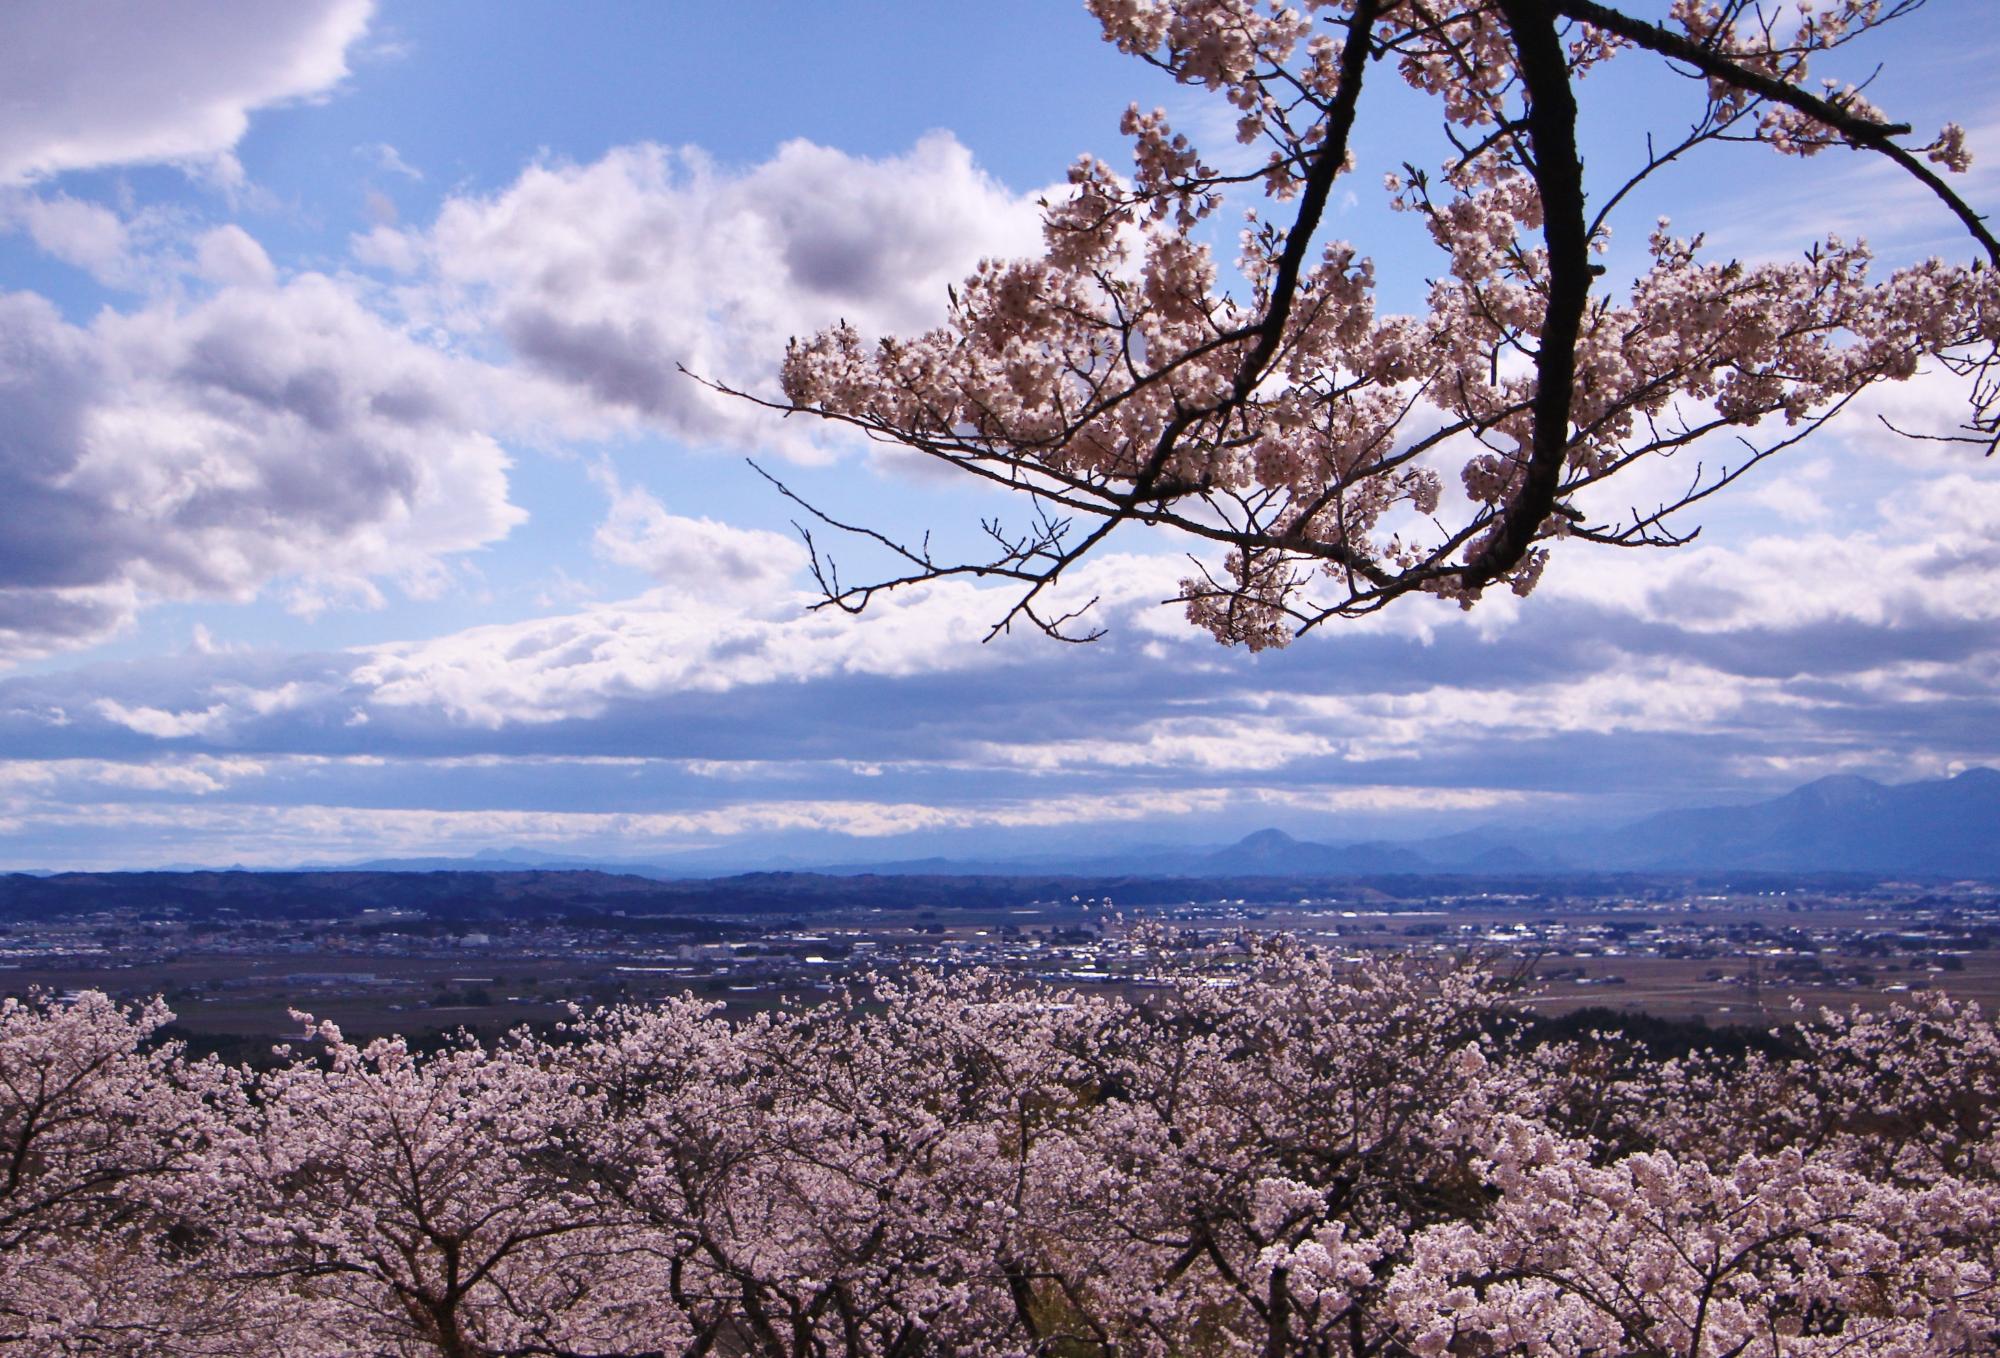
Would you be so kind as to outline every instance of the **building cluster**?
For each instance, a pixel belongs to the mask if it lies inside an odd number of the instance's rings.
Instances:
[[[990,967],[1062,987],[1163,985],[1165,976],[1203,968],[1215,984],[1228,985],[1248,933],[1280,930],[1353,959],[1388,952],[1530,968],[1546,994],[1720,1012],[1788,992],[1885,996],[1936,986],[2000,990],[2000,892],[1978,883],[1964,885],[1733,893],[1662,889],[1611,895],[1473,892],[1393,898],[1378,891],[1275,899],[1223,898],[1129,911],[1104,898],[1037,900],[1001,910],[869,908],[781,919],[667,920],[658,917],[455,921],[388,906],[343,919],[186,918],[141,902],[68,920],[0,923],[0,993],[97,989],[132,999],[163,993],[186,1023],[222,1015],[360,1005],[386,1029],[474,1014],[544,1017],[563,1006],[695,992],[740,1008],[832,991],[867,973]]]

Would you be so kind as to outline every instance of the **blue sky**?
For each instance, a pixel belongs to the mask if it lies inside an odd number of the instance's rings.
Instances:
[[[2000,761],[2000,467],[1886,434],[1877,417],[1948,426],[1958,394],[1943,373],[1875,394],[1824,436],[1706,508],[1699,543],[1673,554],[1561,553],[1537,593],[1464,612],[1421,602],[1257,656],[1221,649],[1154,602],[1174,591],[1188,544],[1129,532],[1075,584],[1110,630],[1084,649],[1017,635],[980,643],[1007,596],[960,582],[893,597],[861,620],[814,612],[787,506],[744,462],[752,456],[834,512],[964,543],[996,505],[910,460],[704,394],[675,365],[767,391],[787,337],[845,318],[876,334],[921,329],[976,259],[1035,249],[1037,206],[1080,151],[1124,160],[1116,123],[1127,102],[1156,105],[1224,154],[1228,113],[1113,51],[1079,3],[510,5],[349,0],[147,6],[83,1],[8,7],[0,30],[0,734],[0,867],[294,862],[521,847],[642,859],[698,850],[835,859],[1163,839],[1223,841],[1268,824],[1331,840],[1514,824],[1597,824],[1676,804],[1754,799],[1833,771],[1904,780]],[[1794,163],[1743,147],[1663,184],[1622,219],[1629,244],[1662,212],[1744,258],[1786,256],[1823,231],[1867,235],[1887,263],[1960,248],[1944,215],[1875,164],[1847,155]],[[1977,0],[1936,0],[1874,47],[1876,103],[1924,128],[1957,119],[1982,157],[1962,185],[1977,205],[2000,204],[2000,46]],[[1382,171],[1436,152],[1435,121],[1415,98],[1378,81],[1333,225],[1377,259],[1385,305],[1416,306],[1433,263],[1378,189]],[[1671,76],[1585,86],[1586,154],[1592,171],[1626,161],[1687,108]]]

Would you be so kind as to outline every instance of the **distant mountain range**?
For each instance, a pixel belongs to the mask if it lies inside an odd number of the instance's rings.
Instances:
[[[791,918],[883,908],[989,910],[1100,893],[1126,906],[1170,905],[1196,898],[1272,897],[1272,889],[1406,897],[1465,889],[1436,879],[1456,875],[1487,891],[1604,893],[1634,882],[1705,879],[1744,884],[1838,878],[2000,878],[2000,772],[1981,768],[1944,780],[1888,786],[1858,777],[1829,777],[1760,804],[1667,812],[1599,834],[1479,830],[1405,843],[1317,844],[1268,828],[1220,848],[1151,845],[1102,856],[994,862],[934,859],[787,871],[723,872],[500,852],[469,858],[417,858],[296,871],[174,871],[0,875],[0,921],[53,920],[135,907],[192,920],[352,919],[357,928],[403,932],[468,927],[487,921],[540,921],[705,939],[741,934],[745,916]]]
[[[2000,771],[1979,767],[1946,779],[1889,785],[1849,774],[1823,778],[1768,802],[1665,812],[1607,831],[1479,829],[1426,839],[1335,844],[1298,839],[1278,829],[1261,830],[1225,847],[1147,844],[1100,854],[983,859],[930,858],[833,865],[771,860],[756,866],[806,870],[825,875],[1166,877],[1209,878],[1370,876],[1438,873],[1486,875],[1622,872],[1844,872],[1924,876],[2000,878]],[[346,867],[374,871],[534,871],[596,869],[666,879],[721,876],[752,865],[740,851],[727,858],[713,852],[654,864],[505,850],[467,858],[379,859]]]
[[[1669,811],[1600,833],[1475,831],[1407,843],[1364,843],[1338,847],[1297,841],[1276,831],[1263,831],[1206,857],[1203,871],[1242,873],[1254,862],[1282,872],[1454,872],[1474,874],[1565,871],[1710,872],[1742,871],[1875,873],[1957,877],[2000,877],[2000,771],[1980,768],[1947,779],[1888,786],[1856,775],[1823,778],[1770,801],[1746,805]]]
[[[1947,779],[1888,786],[1859,776],[1828,776],[1776,799],[1747,806],[1661,813],[1621,829],[1592,847],[1589,866],[1607,869],[1747,869],[1879,872],[1981,877],[2000,875],[2000,771],[1980,767]],[[1582,857],[1585,846],[1566,846],[1567,852]]]

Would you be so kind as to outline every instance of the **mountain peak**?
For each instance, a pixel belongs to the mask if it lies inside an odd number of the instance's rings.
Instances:
[[[1796,800],[1827,808],[1835,808],[1869,804],[1882,798],[1886,791],[1883,784],[1859,775],[1847,774],[1836,774],[1819,779],[1795,789],[1785,800]]]
[[[1285,849],[1301,843],[1281,829],[1267,828],[1248,835],[1233,845],[1231,849],[1258,852],[1266,852]]]

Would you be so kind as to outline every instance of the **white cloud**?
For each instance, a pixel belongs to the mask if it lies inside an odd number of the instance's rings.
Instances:
[[[765,530],[738,528],[709,519],[673,515],[647,490],[611,483],[611,510],[594,537],[597,551],[607,559],[641,570],[660,581],[666,593],[682,595],[692,602],[736,609],[766,605],[792,598],[792,579],[806,566],[807,554],[797,539]]]
[[[188,0],[168,6],[117,0],[69,0],[61,4],[10,5],[0,54],[0,88],[6,91],[6,117],[0,120],[0,184],[53,175],[68,170],[145,162],[218,160],[240,140],[253,110],[326,92],[347,74],[346,52],[368,25],[374,0]]]
[[[1720,635],[1760,629],[1792,630],[1836,621],[1887,629],[1929,618],[1990,622],[2000,618],[2000,553],[1992,545],[2000,527],[2000,480],[1961,474],[1913,482],[1878,521],[1842,533],[1825,529],[1796,536],[1764,535],[1729,545],[1702,542],[1665,553],[1600,553],[1552,574],[1538,594],[1576,598],[1693,633]]]
[[[142,703],[130,703],[111,697],[98,697],[88,705],[106,723],[161,740],[191,739],[208,740],[218,739],[244,723],[312,707],[328,699],[325,685],[290,681],[263,688],[251,683],[227,682],[212,684],[195,695],[182,695],[179,708]]]
[[[383,170],[398,175],[414,182],[422,182],[425,177],[422,171],[411,165],[405,160],[395,146],[387,143],[378,143],[362,149],[365,154]]]
[[[1323,809],[1349,813],[1433,805],[1458,810],[1486,809],[1537,800],[1514,792],[1462,789],[1439,793],[1397,787],[1326,789],[1191,787],[944,806],[921,802],[818,799],[751,801],[687,812],[611,812],[363,807],[321,804],[268,806],[222,803],[170,805],[118,802],[15,805],[9,834],[28,835],[119,825],[131,836],[127,844],[165,838],[177,855],[210,854],[220,860],[272,865],[369,853],[464,853],[498,844],[575,848],[597,844],[632,854],[678,849],[747,834],[830,833],[865,839],[931,831],[1044,829],[1090,824],[1128,824],[1246,809]]]
[[[223,726],[229,714],[228,706],[219,703],[198,711],[172,711],[145,705],[130,706],[106,697],[92,704],[98,714],[109,721],[157,739],[173,739],[214,734]]]
[[[801,684],[844,676],[909,677],[1023,663],[1069,650],[1026,627],[986,640],[1019,592],[1015,587],[978,586],[960,579],[931,582],[879,597],[858,617],[830,608],[808,612],[811,595],[784,593],[778,571],[800,551],[789,539],[711,524],[713,550],[747,555],[742,565],[766,594],[751,597],[782,606],[761,616],[726,600],[720,608],[690,606],[687,581],[631,599],[592,605],[562,615],[482,627],[431,639],[370,648],[351,676],[376,705],[439,708],[464,724],[493,728],[597,717],[619,700],[644,700],[688,692],[719,693],[759,684]],[[1059,596],[1075,605],[1097,596],[1095,615],[1120,628],[1151,620],[1161,581],[1178,567],[1169,559],[1110,556],[1090,564]],[[665,516],[669,538],[695,521]],[[1160,631],[1193,632],[1168,612]],[[633,552],[643,560],[646,535],[637,532]],[[654,523],[643,500],[633,518]]]
[[[17,223],[43,252],[86,271],[102,282],[120,283],[128,274],[130,241],[126,223],[110,208],[61,194],[40,195],[25,192],[8,194],[0,202],[0,224]]]
[[[263,776],[267,767],[257,760],[235,757],[195,756],[146,762],[126,762],[98,759],[0,760],[0,797],[10,798],[14,809],[25,809],[32,804],[21,799],[24,794],[45,794],[52,789],[82,787],[204,796],[224,790],[239,782]]]
[[[1337,745],[1343,759],[1369,762],[1387,760],[1421,761],[1443,750],[1468,748],[1481,742],[1532,740],[1552,735],[1675,733],[1716,733],[1740,726],[1744,709],[1752,703],[1784,705],[1804,702],[1787,696],[1781,680],[1744,678],[1686,660],[1610,656],[1601,670],[1540,683],[1516,681],[1503,687],[1482,687],[1474,674],[1405,691],[1382,690],[1331,695],[1266,694],[1266,701],[1279,715],[1268,724],[1290,741],[1309,731]]]
[[[1795,475],[1770,482],[1746,493],[1746,499],[1769,510],[1784,521],[1803,524],[1822,524],[1833,517],[1833,510],[1813,488],[1805,477]]]
[[[0,560],[0,638],[12,632],[23,652],[102,635],[148,598],[250,597],[277,578],[302,582],[303,599],[371,598],[366,576],[422,582],[443,557],[496,540],[524,516],[507,498],[507,457],[483,427],[485,370],[423,346],[365,309],[342,283],[309,273],[281,287],[230,287],[197,304],[160,300],[131,313],[105,312],[87,328],[70,325],[44,299],[28,294],[0,295],[0,531],[9,547]],[[261,252],[225,230],[205,243],[254,278]]]
[[[685,692],[720,693],[752,685],[802,682],[844,674],[903,676],[999,663],[1020,653],[1016,645],[979,645],[995,613],[994,593],[949,582],[916,588],[857,619],[834,611],[765,619],[727,610],[690,609],[677,592],[596,606],[563,616],[477,628],[435,639],[373,648],[352,676],[380,707],[437,707],[459,722],[474,726],[531,725],[599,716],[615,701],[654,698]]]
[[[809,455],[807,432],[706,391],[676,367],[768,395],[786,340],[844,318],[870,331],[908,331],[939,319],[948,286],[983,256],[1033,253],[1039,246],[1040,216],[1031,196],[1014,195],[975,167],[969,152],[947,134],[934,132],[902,156],[868,160],[800,140],[785,144],[773,159],[743,172],[720,169],[698,151],[646,145],[618,147],[590,165],[544,164],[531,167],[499,195],[450,199],[427,231],[377,228],[354,242],[358,260],[408,276],[405,305],[459,334],[488,331],[505,341],[522,367],[542,379],[550,410],[587,425],[646,420],[684,437],[751,441]]]
[[[1966,417],[1970,383],[1934,367],[1909,381],[1877,383],[1815,435],[1809,445],[1780,453],[1721,494],[1676,517],[1676,531],[1705,528],[1696,542],[1670,550],[1611,551],[1558,543],[1537,596],[1583,600],[1631,617],[1713,636],[1758,629],[1791,629],[1836,622],[1890,628],[1941,618],[1970,622],[2000,620],[2000,554],[1991,546],[2000,529],[2000,468],[1965,445],[1901,436],[1890,427],[1933,435],[1951,434]],[[1731,464],[1743,451],[1719,436],[1669,459],[1653,459],[1602,490],[1593,510],[1609,516],[1620,503],[1645,508],[1685,491],[1701,457],[1713,467]]]
[[[78,586],[35,584],[18,587],[0,586],[0,662],[44,656],[55,652],[92,644],[118,632],[130,622],[139,608],[139,593],[129,580],[102,586]],[[0,523],[6,520],[4,507],[0,507]]]
[[[1303,761],[1339,755],[1341,744],[1324,734],[1303,730],[1297,721],[1233,716],[1228,718],[1187,715],[1165,725],[1089,738],[1055,741],[1020,740],[981,742],[973,747],[973,758],[993,764],[1056,775],[1082,769],[1177,769],[1215,772],[1268,771]]]
[[[274,266],[261,245],[238,225],[226,224],[203,233],[195,242],[195,268],[200,277],[222,286],[269,286],[277,279]]]

